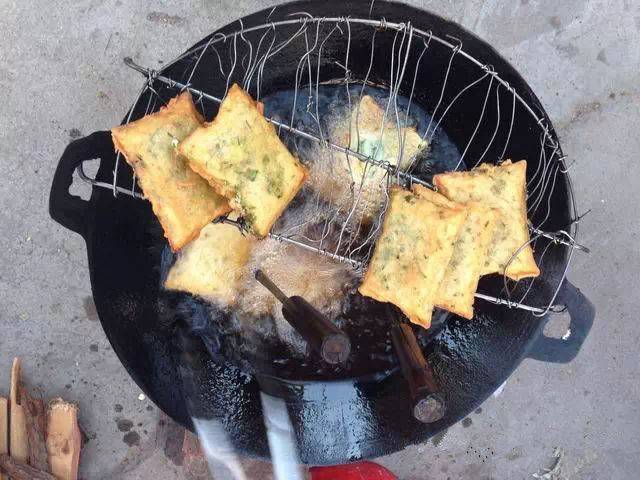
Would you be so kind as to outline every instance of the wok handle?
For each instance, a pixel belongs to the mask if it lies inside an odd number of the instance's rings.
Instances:
[[[444,416],[446,409],[445,401],[439,391],[440,389],[432,369],[424,356],[410,325],[397,323],[392,326],[391,333],[392,342],[401,367],[402,373],[407,383],[412,403],[412,413],[415,419],[423,423],[432,423],[438,421]]]
[[[49,200],[49,211],[52,218],[61,225],[83,236],[86,230],[86,218],[89,206],[89,202],[69,193],[69,189],[73,181],[73,174],[76,168],[85,161],[95,159],[101,159],[109,155],[113,155],[114,148],[110,133],[106,131],[97,131],[86,137],[78,139],[70,143],[66,148],[60,159],[54,175]]]
[[[570,319],[570,334],[566,340],[548,337],[542,333],[533,343],[528,354],[528,358],[546,362],[563,364],[571,362],[578,354],[592,326],[595,316],[595,307],[584,294],[566,279],[557,297],[559,303],[565,305]],[[553,316],[547,316],[547,321],[553,321]]]

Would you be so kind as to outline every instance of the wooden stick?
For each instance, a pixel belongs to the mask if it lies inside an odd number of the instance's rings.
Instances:
[[[446,409],[443,397],[439,393],[440,389],[430,365],[424,356],[412,330],[409,325],[396,323],[391,330],[392,342],[401,367],[402,374],[407,382],[412,402],[412,413],[415,419],[424,423],[431,423],[439,420],[444,416]]]
[[[8,455],[9,451],[9,432],[8,399],[0,397],[0,454]],[[3,475],[0,470],[0,480],[8,480],[8,476]]]
[[[285,319],[326,362],[332,364],[344,363],[350,355],[351,346],[349,337],[331,322],[319,311],[303,298],[299,296],[287,297],[268,277],[262,270],[255,270],[255,279],[274,295],[282,304],[282,313]]]
[[[76,480],[78,475],[79,458],[81,447],[81,436],[78,424],[78,407],[59,398],[51,401],[48,410],[46,444],[51,472],[59,480]]]
[[[44,403],[41,399],[35,399],[30,396],[26,388],[20,384],[20,396],[25,417],[26,422],[29,450],[29,464],[36,468],[45,471],[49,471],[48,458],[47,450],[45,440],[45,433],[46,415]]]
[[[4,471],[13,480],[57,480],[55,476],[19,461],[5,454],[0,454],[0,469]]]
[[[25,414],[21,403],[19,387],[21,379],[21,363],[19,358],[15,358],[13,362],[11,377],[10,400],[10,443],[10,456],[14,459],[24,463],[28,463],[29,450]]]

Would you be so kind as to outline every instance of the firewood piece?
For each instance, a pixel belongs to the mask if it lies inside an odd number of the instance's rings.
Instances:
[[[19,387],[20,397],[25,416],[27,431],[29,450],[29,464],[36,468],[45,471],[49,471],[48,457],[45,439],[46,412],[43,400],[32,398],[25,387],[21,384]]]
[[[29,449],[26,422],[24,409],[21,402],[19,389],[21,373],[21,363],[19,358],[14,358],[11,375],[10,400],[10,457],[21,462],[28,463],[29,453]]]
[[[66,402],[62,398],[51,400],[48,408],[47,429],[47,437],[46,444],[51,471],[58,480],[76,480],[78,475],[78,469],[81,446],[81,436],[78,424],[78,409],[76,405]]]
[[[0,454],[0,469],[6,473],[13,480],[57,480],[55,476],[19,461],[5,454]]]
[[[0,454],[8,455],[9,451],[9,428],[8,405],[8,399],[0,397]],[[2,474],[0,469],[0,480],[8,480],[8,477]]]

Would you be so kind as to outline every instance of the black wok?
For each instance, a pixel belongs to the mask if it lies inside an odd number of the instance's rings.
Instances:
[[[548,317],[538,318],[528,312],[477,301],[477,318],[470,322],[450,315],[437,331],[426,336],[421,331],[422,345],[440,383],[448,407],[444,419],[426,426],[412,418],[406,385],[395,362],[373,371],[346,370],[312,375],[303,368],[283,373],[264,365],[247,374],[222,348],[217,355],[186,364],[180,363],[173,322],[178,318],[192,324],[195,317],[204,315],[198,299],[189,299],[186,307],[176,308],[187,296],[170,296],[161,290],[161,265],[167,250],[162,233],[148,203],[122,194],[115,197],[108,189],[94,188],[89,202],[68,194],[74,170],[85,160],[100,158],[97,181],[111,182],[116,158],[109,132],[97,132],[71,143],[63,154],[54,177],[50,199],[50,214],[59,224],[83,236],[86,242],[92,290],[101,324],[118,357],[138,385],[161,409],[184,426],[192,428],[191,413],[218,420],[238,452],[267,458],[269,454],[259,395],[261,388],[284,400],[296,434],[301,461],[308,464],[335,464],[387,454],[425,440],[470,413],[501,384],[527,355],[550,362],[568,362],[576,355],[592,322],[592,314],[577,291],[566,283],[555,303],[568,304],[573,335],[567,342],[547,338],[540,334]],[[244,29],[270,21],[289,19],[288,14],[304,11],[316,16],[371,18],[399,22],[410,20],[414,26],[442,38],[454,38],[462,43],[464,51],[493,68],[548,125],[551,138],[556,138],[552,126],[537,98],[519,74],[494,49],[459,26],[427,12],[398,3],[376,2],[370,17],[368,1],[295,2],[243,18]],[[540,123],[518,102],[507,157],[528,159],[531,176],[540,164]],[[484,102],[484,91],[470,91],[465,101],[454,104],[441,125],[461,151],[477,126],[477,114],[469,114]],[[431,88],[437,71],[439,86],[452,51],[435,45],[424,68],[419,69],[414,101],[432,112],[439,100],[440,88]],[[544,229],[552,231],[569,228],[576,214],[568,175],[560,173],[548,194],[552,208]],[[530,305],[545,305],[561,278],[570,247],[555,244],[546,254],[543,278],[526,298]],[[267,93],[293,87],[298,56],[284,49],[264,72],[263,87]],[[354,24],[350,67],[354,79],[362,79],[369,64],[370,26],[365,34]],[[478,66],[462,56],[456,56],[444,101],[448,101],[478,74]],[[217,79],[215,62],[207,57],[190,85],[220,95],[224,90],[224,79]],[[345,75],[331,62],[343,55],[343,40],[330,40],[324,45],[322,81]],[[373,64],[369,80],[379,85],[388,85],[389,59],[379,54]],[[480,128],[466,158],[479,158],[493,132],[491,128]],[[193,59],[186,58],[170,65],[162,74],[183,82]],[[150,95],[147,91],[132,109],[131,119],[141,118]],[[119,165],[119,184],[131,184],[131,173],[126,165]],[[502,278],[484,281],[482,287],[500,293]],[[167,99],[178,91],[155,82],[155,90]],[[496,145],[486,155],[488,162],[497,160],[503,145]],[[372,319],[381,310],[365,303],[363,316]],[[380,34],[378,48],[388,47],[394,37]],[[228,34],[240,28],[237,22],[219,30]],[[511,107],[510,94],[504,89],[505,105]],[[408,96],[410,84],[401,84],[401,92]],[[184,370],[193,381],[183,386]],[[387,342],[387,333],[381,330],[379,342]],[[505,136],[506,122],[497,134]],[[215,106],[204,112],[211,118]],[[487,123],[496,114],[487,111]],[[185,391],[189,391],[189,409],[185,400]]]

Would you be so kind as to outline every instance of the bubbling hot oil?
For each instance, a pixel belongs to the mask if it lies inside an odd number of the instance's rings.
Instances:
[[[255,243],[250,259],[242,279],[242,286],[238,292],[236,306],[234,310],[244,329],[261,328],[256,324],[255,317],[270,317],[274,319],[276,333],[302,355],[306,350],[306,345],[283,317],[280,302],[267,290],[254,279],[253,271],[260,269],[288,296],[301,296],[329,318],[334,319],[340,315],[345,296],[356,284],[356,272],[350,267],[296,246],[272,239],[266,239]],[[319,219],[318,215],[322,215],[307,197],[312,194],[304,192],[298,201],[299,205],[290,207],[276,227],[280,231],[289,231],[302,224],[300,231],[311,235]],[[336,240],[336,234],[330,232],[325,241],[326,248],[331,248]]]
[[[273,239],[257,240],[234,302],[227,305],[206,303],[210,318],[207,336],[216,338],[226,356],[250,371],[265,370],[287,378],[316,378],[356,376],[389,370],[393,364],[387,321],[381,305],[356,293],[359,278],[351,266]],[[349,216],[350,208],[344,208],[318,192],[324,188],[343,196],[349,186],[336,185],[334,175],[335,152],[320,144],[282,131],[281,139],[311,172],[311,178],[274,226],[273,231],[331,252],[340,244],[343,248],[346,229],[351,246],[367,238],[377,219],[368,226],[358,218],[359,214]],[[371,95],[384,109],[388,100],[388,91],[374,87],[335,85],[322,85],[309,96],[309,90],[283,91],[264,97],[265,115],[329,140],[328,135],[343,125],[348,129],[350,109],[357,105],[360,94]],[[288,296],[300,295],[340,326],[350,337],[353,345],[351,359],[343,366],[328,366],[308,359],[313,357],[302,339],[283,318],[279,302],[253,278],[253,270],[261,268]],[[453,169],[460,159],[459,151],[442,129],[438,128],[425,136],[430,140],[428,151],[418,156],[411,173],[428,182],[434,174]],[[414,102],[407,116],[408,99],[399,95],[396,99],[399,125],[415,128],[420,135],[425,135],[428,125],[435,124],[427,112]],[[396,106],[392,106],[387,112],[395,120]],[[361,249],[360,254],[366,254],[368,249]]]

